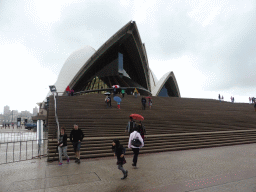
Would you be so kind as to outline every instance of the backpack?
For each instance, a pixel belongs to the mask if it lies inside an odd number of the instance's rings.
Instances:
[[[140,147],[141,143],[139,139],[137,137],[135,140],[134,138],[131,142],[132,145],[136,147]]]

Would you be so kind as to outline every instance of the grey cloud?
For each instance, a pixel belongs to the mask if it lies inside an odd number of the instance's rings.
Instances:
[[[137,22],[138,27],[142,41],[146,44],[147,53],[149,58],[164,60],[176,59],[185,55],[190,54],[197,59],[196,68],[208,77],[204,87],[205,90],[220,90],[231,89],[234,87],[253,87],[256,70],[256,23],[256,2],[248,0],[236,2],[229,1],[220,12],[212,24],[203,27],[201,24],[189,17],[188,12],[192,10],[187,1],[174,1],[158,1],[156,9],[151,8],[145,20]],[[74,3],[67,6],[62,10],[62,14],[59,22],[55,24],[45,33],[31,22],[26,13],[27,9],[22,1],[1,1],[0,6],[0,42],[5,40],[22,41],[33,53],[43,65],[51,69],[57,74],[63,64],[70,54],[72,52],[86,45],[89,45],[97,49],[109,38],[124,25],[131,20],[137,20],[133,18],[135,9],[134,4],[122,6],[117,1],[109,1],[99,0],[97,1],[85,1],[81,3]],[[249,1],[251,9],[243,12],[239,10],[231,12],[234,6],[243,8]],[[186,64],[183,64],[182,68],[182,70],[186,70]]]
[[[59,24],[55,29],[55,33],[56,37],[61,39],[67,44],[77,49],[77,45],[91,45],[96,49],[98,48],[119,29],[130,20],[131,20],[129,7],[124,8],[117,4],[113,2],[101,1],[96,1],[92,3],[87,3],[73,4],[66,8],[63,12],[64,17]]]
[[[160,10],[156,16],[157,26],[155,29],[160,34],[155,38],[150,38],[150,34],[143,34],[143,38],[147,40],[146,45],[148,54],[152,57],[159,58],[166,60],[180,57],[191,53],[197,60],[196,67],[204,74],[208,77],[208,79],[204,87],[205,90],[220,90],[231,89],[234,87],[254,87],[254,74],[256,74],[256,36],[255,38],[256,27],[255,23],[256,19],[256,8],[255,3],[251,4],[254,8],[247,12],[239,12],[230,13],[229,17],[225,17],[225,9],[218,15],[213,24],[208,25],[204,27],[200,25],[195,21],[188,17],[186,9],[179,9],[180,5],[178,3],[172,12],[166,12],[165,7],[161,7]],[[230,3],[228,6],[232,6]]]

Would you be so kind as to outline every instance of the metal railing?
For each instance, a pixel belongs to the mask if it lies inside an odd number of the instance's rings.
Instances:
[[[106,92],[108,92],[112,93],[114,89],[115,88],[105,88],[103,89],[87,90],[86,91],[74,92],[74,96],[78,96],[84,94],[96,92],[100,93],[108,91]],[[137,90],[148,94],[145,95],[151,95],[151,92],[148,90],[144,88],[141,87],[121,87],[116,89],[119,90],[123,89],[127,91],[128,90],[129,90],[127,94],[130,94],[131,90],[133,92],[135,88],[137,88]],[[55,92],[56,94],[56,96],[67,96],[66,93],[67,92]],[[55,98],[55,95],[54,96]]]
[[[74,93],[74,95],[79,95],[89,93],[106,91],[113,92],[114,88],[104,88],[106,89],[101,89],[89,90],[77,92]],[[132,92],[131,91],[133,92],[135,88],[137,88],[138,91],[142,91],[143,92],[148,93],[148,95],[152,95],[151,94],[149,91],[149,90],[146,89],[141,87],[139,87],[121,87],[116,89],[120,90],[123,89],[127,91],[128,90],[129,90],[128,93]]]
[[[47,151],[48,139],[42,139],[40,145],[38,140],[34,140],[20,141],[12,142],[0,143],[0,165],[3,164],[11,163],[29,160],[37,158],[47,157]]]
[[[0,134],[0,144],[8,142],[14,142],[25,141],[36,140],[37,138],[37,132],[3,132],[1,133]],[[43,138],[47,139],[48,137],[48,133],[46,132],[44,132]]]

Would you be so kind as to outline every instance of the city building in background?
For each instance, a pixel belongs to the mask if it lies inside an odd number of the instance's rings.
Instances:
[[[4,125],[4,124],[8,125],[17,124],[17,119],[20,118],[23,125],[25,122],[30,123],[32,122],[32,116],[33,114],[26,110],[24,111],[19,112],[18,110],[11,110],[9,106],[5,105],[7,106],[4,106],[4,113],[2,114],[0,114],[0,125]],[[36,108],[38,111],[38,108],[37,107],[32,110],[35,112],[36,112]]]
[[[36,116],[38,112],[39,112],[38,107],[34,107],[36,108],[33,108],[33,116]]]

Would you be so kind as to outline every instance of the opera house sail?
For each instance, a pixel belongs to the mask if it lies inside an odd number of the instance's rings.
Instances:
[[[62,68],[55,84],[58,92],[65,92],[66,87],[68,86],[76,92],[92,92],[97,93],[111,89],[113,85],[118,85],[129,93],[136,87],[142,95],[162,96],[173,97],[180,97],[179,89],[173,72],[168,72],[158,81],[149,67],[147,55],[145,47],[141,40],[137,26],[135,21],[130,21],[105,42],[96,52],[92,47],[87,46],[72,53],[68,58]]]

